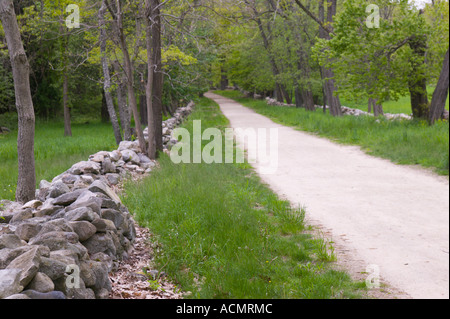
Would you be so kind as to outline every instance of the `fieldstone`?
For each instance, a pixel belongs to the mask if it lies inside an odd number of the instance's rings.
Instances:
[[[125,162],[130,162],[134,164],[139,165],[140,164],[140,160],[138,155],[137,154],[137,153],[132,150],[125,150],[120,153],[122,153],[122,157]]]
[[[75,175],[92,174],[99,174],[101,169],[100,164],[95,162],[89,161],[84,161],[73,165],[71,169],[69,170],[71,174]]]
[[[117,172],[116,171],[116,168],[114,164],[112,162],[110,158],[105,158],[103,162],[102,163],[102,174],[113,173]]]
[[[90,255],[91,254],[95,254],[101,252],[113,257],[116,255],[116,248],[113,240],[110,233],[98,233],[94,235],[82,244],[88,249]]]
[[[106,254],[101,252],[94,254],[92,254],[90,260],[100,262],[107,267],[107,272],[109,273],[113,270],[114,264],[114,262],[112,258]]]
[[[22,209],[26,209],[30,208],[32,209],[36,209],[44,204],[39,200],[33,200],[28,202],[22,206]]]
[[[91,222],[99,216],[95,213],[93,211],[90,207],[81,207],[67,212],[66,213],[64,217],[67,221],[86,221]]]
[[[59,231],[57,232],[73,232],[73,229],[68,225],[67,221],[63,218],[58,218],[47,222],[43,224],[40,231],[38,235],[39,235],[46,233]]]
[[[89,160],[95,162],[100,163],[104,161],[105,157],[103,154],[97,154],[99,153],[92,155],[89,157]]]
[[[107,196],[120,205],[121,201],[120,199],[111,188],[104,183],[98,180],[97,180],[89,187],[89,191],[93,192],[94,193],[101,193]]]
[[[27,296],[28,295],[22,294],[16,294],[12,295],[3,299],[7,300],[27,300],[32,299]]]
[[[13,234],[5,234],[0,236],[0,249],[8,248],[10,249],[14,249],[25,245],[26,243],[21,240],[17,235]]]
[[[90,238],[92,236],[97,232],[97,230],[95,226],[89,222],[85,221],[72,221],[68,223],[73,229],[75,233],[79,236],[79,241],[83,242]]]
[[[38,292],[45,293],[53,291],[55,287],[53,282],[51,278],[45,274],[40,272],[37,272],[37,273],[33,279],[26,288],[27,289],[33,290]]]
[[[39,184],[39,188],[42,189],[49,189],[52,185],[51,183],[45,180],[41,180]]]
[[[76,190],[72,192],[69,192],[58,197],[51,202],[52,205],[61,206],[67,206],[71,204],[76,201],[83,191],[84,190]]]
[[[122,153],[122,157],[123,155],[123,151],[130,150],[134,151],[135,152],[140,152],[139,142],[137,141],[122,141],[119,145],[118,151]]]
[[[92,176],[86,175],[81,175],[80,178],[80,180],[84,183],[88,185],[92,184],[94,182],[94,178]]]
[[[120,152],[116,150],[117,151],[113,151],[109,153],[109,156],[112,161],[115,162],[119,161],[121,157],[121,153]]]
[[[70,191],[69,187],[64,183],[61,181],[55,181],[57,182],[53,183],[49,190],[49,196],[52,198],[56,198],[66,193],[69,193]]]
[[[69,212],[76,209],[81,208],[89,208],[94,212],[98,214],[100,214],[101,206],[101,199],[97,198],[96,194],[88,190],[85,190],[77,199],[76,201],[66,208],[66,212]]]
[[[60,278],[64,276],[65,272],[66,272],[67,264],[64,263],[54,258],[41,257],[41,262],[38,271],[47,275],[50,279],[55,280]]]
[[[20,283],[21,279],[22,271],[21,269],[5,269],[0,271],[0,299],[6,298],[6,297],[20,293],[23,289],[23,287]]]
[[[40,265],[41,260],[41,256],[40,256],[38,247],[36,247],[14,259],[7,267],[6,269],[21,269],[22,271],[20,277],[20,286],[26,287],[32,280],[37,273]]]
[[[11,224],[19,223],[25,220],[33,218],[33,213],[32,209],[28,208],[17,212],[16,212],[10,221]]]
[[[64,174],[61,179],[61,180],[64,184],[71,185],[75,184],[80,178],[78,175],[66,174]]]
[[[28,299],[43,300],[60,300],[67,299],[63,292],[59,291],[53,291],[45,293],[40,292],[32,290],[26,290],[21,293],[25,295],[30,298]]]
[[[112,221],[117,229],[119,229],[123,223],[124,223],[125,219],[120,211],[115,210],[111,209],[105,209],[101,211],[101,218]]]
[[[106,178],[107,178],[109,184],[112,185],[118,185],[120,180],[120,176],[121,175],[113,173],[115,174],[106,174]]]
[[[38,221],[27,221],[18,225],[15,231],[15,235],[17,235],[20,239],[25,241],[27,242],[32,238],[36,236],[41,230],[42,228],[42,224]]]
[[[52,251],[64,249],[68,248],[69,244],[74,244],[78,242],[79,238],[77,234],[72,232],[52,231],[54,232],[49,232],[41,234],[33,238],[29,242],[29,244],[34,245],[41,245],[46,246]]]
[[[63,209],[65,207],[60,206],[56,206],[51,203],[55,200],[52,198],[48,198],[44,203],[39,209],[39,210],[34,213],[35,216],[38,217],[50,216],[57,213],[59,211]]]

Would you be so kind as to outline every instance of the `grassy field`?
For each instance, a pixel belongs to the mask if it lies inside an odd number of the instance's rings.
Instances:
[[[364,283],[353,283],[347,274],[333,269],[332,246],[323,239],[312,237],[305,228],[304,219],[306,213],[302,208],[292,209],[288,202],[282,201],[261,182],[247,164],[174,164],[167,155],[162,155],[159,169],[154,170],[151,176],[138,183],[130,182],[125,185],[125,192],[122,196],[124,204],[133,212],[138,222],[152,230],[161,250],[155,256],[158,270],[168,273],[183,291],[192,291],[190,298],[248,298],[252,299],[283,298],[358,298]],[[220,112],[217,104],[207,99],[202,99],[184,126],[192,133],[193,120],[202,120],[202,128],[217,127],[222,129],[228,126],[228,121]]]
[[[93,154],[101,150],[112,150],[116,148],[115,141],[111,125],[98,123],[90,124],[76,124],[72,125],[73,137],[69,138],[63,137],[64,127],[62,123],[43,122],[39,122],[36,126],[35,147],[36,170],[37,184],[43,179],[51,181],[56,176],[68,169],[74,164],[83,160],[87,160],[89,155]],[[17,180],[17,130],[5,135],[0,135],[0,199],[14,200]]]
[[[383,118],[378,119],[366,116],[359,117],[345,116],[341,118],[335,118],[320,111],[310,112],[303,109],[276,107],[268,106],[266,101],[243,98],[239,91],[216,91],[215,93],[231,98],[263,115],[267,116],[276,122],[285,125],[301,130],[315,133],[341,143],[361,146],[367,153],[384,158],[389,159],[398,164],[417,165],[432,169],[440,175],[449,175],[449,123],[441,121],[431,127],[424,121],[389,121]]]
[[[395,114],[399,113],[408,114],[408,115],[412,113],[410,96],[409,95],[401,97],[396,101],[388,101],[383,104],[383,109],[385,113],[390,113]],[[342,105],[352,108],[360,109],[367,112],[368,110],[368,100],[366,99],[359,101],[354,101],[343,99],[341,99]],[[431,97],[435,89],[429,86],[428,91],[430,98],[431,102]],[[449,110],[449,97],[446,104],[446,109]]]

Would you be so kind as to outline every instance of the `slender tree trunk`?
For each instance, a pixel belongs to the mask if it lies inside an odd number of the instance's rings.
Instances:
[[[429,121],[430,125],[432,125],[441,118],[445,110],[445,107],[448,96],[449,88],[449,50],[447,50],[439,80],[435,90],[433,94],[429,115]]]
[[[64,136],[66,137],[70,137],[72,136],[71,123],[71,118],[70,109],[68,103],[68,76],[67,71],[65,71],[63,77],[63,99],[64,119]]]
[[[7,43],[12,66],[16,100],[16,105],[18,113],[18,178],[16,194],[16,201],[24,203],[29,201],[35,198],[36,179],[35,168],[34,146],[35,126],[35,116],[30,87],[30,68],[26,54],[23,45],[16,17],[12,0],[0,0],[0,21],[2,24]]]
[[[68,103],[68,80],[69,82],[68,73],[69,63],[67,55],[68,44],[69,40],[69,35],[64,35],[64,21],[62,15],[60,18],[60,27],[59,29],[61,38],[61,50],[63,58],[62,74],[63,84],[63,100],[64,122],[64,137],[72,137],[71,123],[71,119],[70,110]]]
[[[145,18],[146,36],[147,58],[148,77],[146,85],[146,95],[148,123],[148,147],[147,154],[149,158],[154,160],[156,159],[157,151],[155,133],[155,124],[153,104],[153,93],[154,71],[154,59],[153,61],[154,54],[153,45],[154,43],[152,37],[153,32],[152,21],[152,5],[151,0],[146,0],[146,13]]]
[[[326,93],[326,103],[330,108],[330,113],[334,116],[342,116],[342,110],[340,100],[335,94],[336,90],[336,83],[334,79],[335,74],[333,70],[329,68],[323,68],[322,72],[324,84],[324,90]],[[328,11],[327,12],[327,21],[326,21],[330,29],[333,21],[336,10],[337,4],[336,0],[327,0]],[[325,15],[324,0],[321,0],[319,4],[319,18],[325,25]],[[320,27],[319,37],[323,39],[330,40],[330,34]]]
[[[110,74],[109,67],[106,55],[106,33],[104,16],[107,9],[105,3],[103,2],[98,15],[99,20],[100,38],[101,59],[104,78],[104,94],[109,115],[110,120],[112,124],[113,130],[117,145],[119,145],[122,140],[122,138],[118,121],[111,92],[111,79]]]
[[[147,149],[140,121],[135,92],[134,91],[134,77],[133,66],[131,62],[124,31],[123,26],[123,19],[120,0],[116,0],[117,11],[116,15],[117,23],[117,28],[118,30],[121,49],[123,54],[124,62],[125,73],[127,77],[127,86],[129,103],[132,111],[135,123],[137,136],[138,138],[140,147],[142,152],[146,153]]]
[[[114,61],[112,64],[116,75],[118,79],[117,88],[117,98],[119,113],[120,120],[123,132],[123,137],[125,141],[131,141],[133,133],[131,127],[131,116],[129,107],[127,101],[127,92],[126,77],[122,71],[120,65],[118,61]]]
[[[411,103],[413,115],[416,118],[427,118],[429,111],[427,87],[427,80],[425,76],[421,70],[421,63],[414,62],[412,63],[413,73],[411,79],[409,83],[409,87],[411,98]],[[413,38],[409,41],[409,45],[413,51],[416,56],[425,59],[426,51],[426,36],[425,35],[421,36],[417,36]]]
[[[154,71],[153,80],[153,103],[152,107],[154,112],[154,121],[156,145],[156,150],[163,151],[162,119],[162,113],[163,83],[162,62],[161,39],[161,27],[160,4],[160,0],[151,0],[152,10],[152,39]]]

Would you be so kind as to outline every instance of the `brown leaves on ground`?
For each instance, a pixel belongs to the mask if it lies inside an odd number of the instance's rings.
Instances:
[[[151,233],[147,228],[136,227],[136,240],[134,250],[128,259],[123,261],[119,265],[118,270],[110,274],[110,278],[112,283],[112,291],[110,295],[110,299],[182,299],[182,293],[175,285],[170,282],[156,270],[152,270],[151,264],[153,257],[153,252],[151,244]]]

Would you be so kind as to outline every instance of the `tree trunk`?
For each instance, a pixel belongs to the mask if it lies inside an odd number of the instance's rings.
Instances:
[[[123,55],[125,72],[127,79],[127,86],[129,103],[132,111],[135,122],[136,129],[136,133],[138,138],[140,147],[142,152],[146,153],[147,148],[142,129],[139,116],[137,105],[136,96],[134,90],[134,75],[133,66],[131,62],[124,31],[123,26],[123,19],[120,0],[116,0],[117,11],[116,16],[117,27],[119,35],[120,44]]]
[[[420,69],[422,65],[414,61],[412,64],[413,72],[411,79],[409,83],[409,87],[411,98],[411,102],[412,110],[414,118],[427,118],[429,111],[427,88],[427,81],[425,76]],[[425,35],[421,36],[417,36],[413,38],[409,41],[409,45],[413,51],[416,56],[425,59],[426,51],[426,36]]]
[[[330,113],[334,116],[342,116],[342,110],[340,100],[335,94],[336,90],[336,86],[334,78],[334,73],[332,69],[326,68],[322,68],[322,77],[324,84],[324,90],[325,94],[324,103],[330,107]],[[333,22],[333,18],[336,12],[336,0],[327,0],[328,7],[327,18],[327,22],[329,29]],[[324,0],[319,1],[319,18],[322,24],[325,24],[325,13]],[[331,38],[329,33],[322,28],[320,28],[319,33],[319,37],[323,39],[330,40]]]
[[[148,145],[147,154],[150,159],[155,160],[157,152],[155,134],[155,125],[153,103],[153,93],[154,71],[154,64],[153,41],[152,37],[153,31],[152,24],[151,20],[153,15],[152,11],[153,9],[152,5],[151,0],[146,0],[146,11],[147,13],[145,17],[146,35],[147,59],[148,77],[146,85],[146,95],[148,123]]]
[[[127,92],[126,77],[123,73],[121,69],[120,65],[118,61],[114,61],[113,65],[116,75],[118,79],[117,90],[117,98],[119,113],[120,120],[123,133],[123,139],[126,141],[131,141],[132,137],[134,133],[131,127],[131,116],[127,101]]]
[[[0,20],[2,24],[6,39],[12,66],[16,100],[16,105],[18,113],[18,179],[16,193],[16,201],[24,203],[29,201],[35,198],[36,179],[35,168],[34,146],[35,124],[35,116],[30,87],[30,68],[26,54],[23,45],[16,17],[12,0],[0,0]]]
[[[433,94],[429,115],[429,121],[430,125],[432,125],[441,118],[444,112],[449,90],[449,50],[447,50],[439,80],[435,90]]]
[[[153,82],[153,101],[154,121],[156,145],[156,150],[163,151],[162,119],[162,108],[163,86],[162,60],[161,41],[161,27],[160,4],[160,0],[151,0],[152,10],[152,40],[154,69]]]
[[[70,109],[68,105],[68,75],[66,71],[63,77],[63,99],[64,119],[64,136],[66,137],[70,137],[72,136],[71,125],[71,120]]]
[[[69,40],[69,36],[64,34],[64,20],[62,16],[60,18],[60,26],[59,30],[61,38],[61,49],[63,61],[62,71],[63,87],[63,100],[64,122],[64,137],[72,137],[71,124],[71,120],[70,109],[68,103],[68,73],[69,63],[67,55],[68,44]]]
[[[99,21],[100,37],[101,59],[102,66],[104,78],[104,95],[109,116],[110,120],[112,124],[113,130],[117,145],[119,145],[122,140],[120,129],[115,109],[111,92],[111,80],[108,63],[106,55],[106,33],[104,16],[107,9],[105,3],[103,2],[98,15]]]

